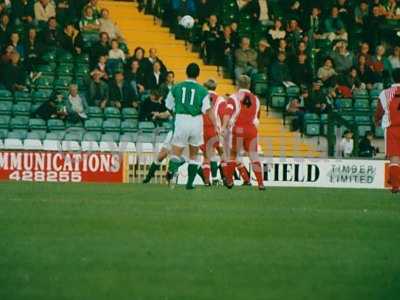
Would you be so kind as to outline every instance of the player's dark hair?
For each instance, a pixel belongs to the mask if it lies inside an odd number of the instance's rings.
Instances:
[[[188,77],[189,78],[195,79],[199,77],[200,73],[200,68],[197,63],[192,63],[188,65],[186,69],[186,74]]]
[[[208,88],[207,89],[207,90],[214,91],[216,90],[217,86],[217,84],[215,80],[210,78],[211,79],[209,79],[204,83],[204,87]]]
[[[392,76],[395,83],[400,83],[400,68],[397,68],[392,71]]]

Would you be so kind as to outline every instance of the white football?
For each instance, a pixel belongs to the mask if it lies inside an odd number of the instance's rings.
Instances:
[[[189,29],[193,28],[193,27],[195,23],[195,21],[193,17],[189,15],[185,15],[187,16],[182,17],[179,23],[182,26],[187,29]]]

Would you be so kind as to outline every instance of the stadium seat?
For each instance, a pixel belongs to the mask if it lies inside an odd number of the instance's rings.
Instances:
[[[0,129],[8,129],[9,127],[10,122],[11,118],[9,115],[0,115]]]
[[[140,132],[146,133],[153,132],[155,130],[155,126],[153,122],[139,122],[139,128],[138,126]]]
[[[12,93],[10,91],[2,89],[0,89],[0,101],[11,101],[11,103],[14,99]]]
[[[126,133],[120,136],[119,149],[120,152],[136,152],[136,147],[137,133]]]
[[[375,126],[374,132],[374,136],[377,138],[384,138],[384,130],[381,126],[377,126],[376,128]]]
[[[56,58],[57,62],[62,63],[72,63],[74,59],[73,55],[69,52],[66,51],[62,49],[60,49],[56,54]]]
[[[49,78],[42,76],[35,81],[35,86],[37,90],[52,90],[53,88],[52,82],[54,81]]]
[[[83,137],[83,141],[94,141],[99,142],[101,140],[102,134],[101,132],[86,132]]]
[[[320,121],[320,119],[318,115],[316,114],[312,114],[308,113],[304,115],[304,134],[308,136],[317,136],[321,134]]]
[[[27,150],[43,150],[43,145],[40,139],[35,139],[28,138],[23,141],[24,146],[24,149]]]
[[[86,120],[84,126],[86,130],[91,131],[102,131],[103,127],[103,120],[100,118],[91,118],[93,119]]]
[[[7,138],[4,140],[4,144],[3,148],[5,149],[14,150],[23,150],[24,148],[23,142],[21,139],[13,138]]]
[[[32,97],[31,93],[27,92],[23,92],[17,91],[14,95],[15,100],[17,103],[20,102],[32,102]]]
[[[40,103],[45,102],[50,99],[50,98],[52,91],[53,90],[40,90],[33,92],[33,101],[36,103]]]
[[[59,140],[47,140],[47,139],[43,141],[43,150],[48,151],[60,151],[62,150],[61,143]]]
[[[0,129],[0,140],[1,140],[5,139],[8,135],[8,129]]]
[[[33,130],[35,131],[28,132],[27,137],[25,138],[30,139],[35,139],[44,140],[46,136],[46,131],[44,130]]]
[[[107,120],[103,122],[103,130],[106,132],[117,132],[119,133],[121,129],[121,121],[118,119],[107,119]]]
[[[258,73],[254,78],[254,90],[256,94],[260,96],[264,96],[267,94],[268,90],[268,82],[267,77],[265,73]]]
[[[56,51],[50,50],[43,54],[41,58],[42,58],[42,60],[48,63],[50,63],[55,62],[56,58]]]
[[[121,132],[124,133],[130,132],[134,132],[138,131],[138,124],[137,120],[131,120],[127,119],[129,120],[124,120],[121,124]]]
[[[353,109],[353,100],[350,98],[339,98],[337,99],[336,100],[336,106],[341,110],[345,111],[349,111]]]
[[[87,114],[89,118],[103,118],[103,112],[101,108],[96,106],[89,106],[87,110]]]
[[[17,139],[24,140],[27,136],[29,131],[21,129],[17,129],[9,132],[8,133],[7,138],[12,139]]]
[[[298,98],[300,95],[300,88],[297,86],[289,86],[291,87],[287,87],[286,90],[287,97],[290,99]]]
[[[372,125],[371,118],[368,116],[355,116],[355,122],[357,126],[357,131],[358,129],[359,136],[364,136],[367,131],[371,131],[372,129]]]
[[[29,127],[29,117],[25,116],[17,116],[12,119],[11,118],[10,124],[10,128],[13,129],[28,129]]]
[[[115,152],[119,150],[118,143],[120,137],[119,134],[119,133],[114,132],[116,133],[109,133],[103,134],[99,145],[100,149],[100,151],[105,152]]]
[[[4,101],[0,102],[0,115],[11,115],[12,111],[12,109],[13,103],[10,101]]]
[[[61,147],[62,151],[80,151],[81,149],[80,143],[76,141],[72,140],[63,140],[61,143]]]
[[[30,130],[46,130],[47,128],[46,123],[47,122],[42,119],[38,118],[34,118],[29,120],[29,126]]]
[[[359,98],[355,100],[354,105],[354,110],[357,111],[368,111],[370,110],[370,106],[369,99],[361,99]]]
[[[58,91],[65,91],[69,89],[69,86],[72,81],[72,77],[61,77],[57,79],[56,79],[53,84],[53,88]]]
[[[120,136],[120,142],[131,142],[136,143],[138,135],[137,133],[125,133]]]
[[[37,71],[42,73],[42,76],[54,76],[55,72],[55,69],[56,65],[54,64],[47,64],[45,65],[40,65],[37,67]]]
[[[367,90],[363,89],[355,89],[353,92],[353,99],[369,99],[369,95]]]
[[[66,141],[75,141],[80,142],[83,138],[83,136],[85,132],[80,130],[68,130],[67,132],[66,130],[63,140]]]
[[[13,115],[16,116],[29,116],[31,112],[31,103],[27,102],[22,102],[15,104],[12,109],[13,111]]]
[[[98,143],[101,138],[101,133],[97,132],[87,132],[83,137],[81,144],[82,151],[90,151],[88,152],[95,151],[100,151],[99,144],[100,143]]]
[[[108,107],[104,109],[104,116],[108,119],[112,119],[112,118],[116,119],[120,119],[121,116],[120,111],[119,109],[112,107]]]
[[[89,64],[89,55],[85,53],[82,53],[82,54],[75,56],[75,63],[78,64]]]
[[[47,127],[49,131],[60,130],[64,130],[65,128],[65,126],[64,121],[63,121],[59,119],[49,119],[47,123]]]
[[[138,119],[138,113],[137,109],[133,108],[123,108],[122,111],[122,117],[124,120],[131,119]]]
[[[55,131],[47,133],[45,139],[48,140],[56,140],[61,141],[64,137],[65,133],[66,132],[61,130],[59,131]]]

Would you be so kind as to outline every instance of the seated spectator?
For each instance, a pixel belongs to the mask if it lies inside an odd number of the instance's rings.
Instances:
[[[69,0],[60,0],[56,1],[56,14],[57,22],[63,26],[64,26],[68,23],[75,21],[76,16],[73,8],[74,4]]]
[[[120,42],[123,41],[123,37],[120,31],[117,26],[109,17],[109,10],[107,9],[102,9],[101,12],[101,18],[99,19],[100,25],[100,29],[99,27],[100,32],[106,32],[111,39],[116,39]]]
[[[139,116],[139,121],[152,121],[158,124],[162,123],[163,120],[159,118],[159,114],[164,112],[167,110],[161,94],[159,90],[152,90],[149,97],[145,99],[145,100],[140,107]]]
[[[91,6],[86,6],[84,10],[84,14],[80,22],[79,23],[80,30],[84,33],[94,34],[99,32],[100,25],[99,21],[94,15],[93,10]]]
[[[66,106],[67,120],[72,123],[78,123],[83,121],[88,118],[87,117],[86,110],[87,112],[88,105],[85,97],[83,94],[79,93],[78,86],[75,84],[71,84],[69,89],[69,93],[66,100]]]
[[[114,38],[111,42],[111,48],[108,53],[108,57],[109,59],[120,60],[123,62],[125,61],[125,53],[119,48],[119,44],[117,40],[115,39]]]
[[[100,56],[98,61],[94,69],[102,74],[101,78],[104,80],[108,80],[109,78],[107,71],[107,56],[104,55]]]
[[[353,134],[350,130],[346,130],[343,135],[343,137],[339,145],[339,148],[340,156],[344,158],[349,158],[353,156],[354,145]]]
[[[259,42],[258,46],[257,59],[257,63],[258,73],[262,73],[266,74],[268,73],[268,69],[272,62],[274,58],[271,47],[266,39],[261,39]]]
[[[291,126],[291,130],[293,131],[297,131],[298,130],[302,131],[304,123],[305,105],[309,100],[309,92],[307,88],[303,87],[301,90],[301,95],[297,98],[290,100],[286,108],[287,112],[290,114],[294,115],[295,117],[292,122]]]
[[[364,43],[361,43],[358,55],[357,56],[357,62],[358,60],[358,59],[361,55],[365,56],[367,65],[368,64],[370,64],[371,59],[370,48],[369,44],[366,42],[362,42]]]
[[[303,25],[305,29],[308,33],[307,35],[309,38],[313,38],[317,39],[321,38],[322,30],[321,9],[318,7],[314,7],[311,9],[311,13],[308,17],[303,23]]]
[[[343,74],[347,73],[349,69],[353,66],[354,58],[353,54],[347,49],[347,42],[343,41],[340,41],[335,44],[334,50],[330,55],[332,59],[335,66],[335,71],[339,74]]]
[[[371,67],[373,74],[376,87],[376,88],[383,89],[383,85],[390,80],[391,72],[392,71],[391,66],[389,59],[385,56],[386,51],[385,46],[381,45],[376,48],[376,53],[372,56],[371,61]]]
[[[367,59],[364,55],[360,55],[358,59],[358,64],[356,65],[357,73],[361,82],[361,83],[365,84],[366,88],[370,90],[371,89],[374,82],[374,76],[372,71],[370,67],[367,63]]]
[[[287,56],[288,52],[288,44],[286,40],[284,39],[282,39],[278,41],[278,47],[275,52],[276,53],[276,57],[277,57],[279,53],[285,53]]]
[[[254,4],[258,5],[259,15],[258,21],[263,25],[265,26],[267,25],[271,25],[274,23],[270,20],[269,11],[268,0],[259,0],[254,2],[256,3]]]
[[[31,26],[36,25],[34,24],[38,22],[34,19],[34,1],[32,0],[15,0],[17,1],[13,1],[12,8],[12,17],[16,25],[18,25],[22,24]]]
[[[279,53],[276,61],[270,66],[270,70],[269,73],[270,75],[269,80],[271,85],[274,86],[282,86],[284,81],[291,81],[291,74],[287,63],[286,62],[286,54],[282,52],[280,53]]]
[[[46,47],[50,48],[54,48],[59,46],[59,43],[61,35],[60,30],[59,32],[55,16],[48,19],[47,26],[41,33],[41,41]]]
[[[140,93],[144,93],[144,82],[143,84],[144,79],[144,75],[140,67],[139,62],[138,60],[134,59],[130,64],[130,65],[129,69],[125,72],[125,78],[130,84],[134,91],[136,96],[138,97]]]
[[[15,32],[13,32],[12,34],[11,32],[10,39],[8,45],[11,45],[14,49],[16,51],[19,53],[20,57],[24,58],[24,46],[20,38],[19,33]]]
[[[103,109],[109,104],[109,88],[107,83],[102,80],[102,72],[98,71],[99,70],[94,70],[91,74],[92,78],[90,81],[88,89],[89,103],[89,105],[93,106],[97,106]]]
[[[64,96],[61,94],[53,93],[53,94],[50,98],[50,99],[42,103],[35,112],[35,116],[36,116],[47,121],[48,120],[53,118],[57,118],[64,119],[66,116],[66,109]]]
[[[346,98],[351,98],[353,90],[364,89],[366,89],[366,84],[362,83],[358,75],[358,73],[357,68],[353,67],[352,67],[348,73],[349,74],[343,75],[340,79],[340,90],[342,95]]]
[[[280,19],[276,19],[274,23],[274,27],[268,31],[268,35],[274,46],[277,46],[280,39],[285,39],[286,35],[286,31],[283,28],[282,22]]]
[[[141,70],[143,70],[143,73],[145,73],[148,67],[148,63],[145,58],[145,51],[142,47],[138,47],[134,50],[134,54],[132,58],[131,57],[132,61],[134,59],[138,60]],[[153,68],[149,69],[151,71],[152,69]],[[129,62],[128,63],[129,65]]]
[[[134,90],[133,89],[128,81],[125,81],[124,76],[122,72],[118,72],[114,74],[114,80],[110,83],[109,92],[109,100],[111,105],[118,108],[127,107],[131,107],[138,108],[139,104],[138,100],[135,96]]]
[[[10,46],[5,47],[4,51],[2,53],[0,61],[0,67],[4,66],[6,64],[11,63],[11,59],[12,55],[15,51],[13,47],[14,46],[8,45]],[[1,68],[0,71],[1,73]]]
[[[378,152],[379,154],[379,148],[373,146],[372,143],[374,135],[373,134],[371,131],[367,131],[364,136],[359,143],[359,156],[362,157],[373,158]]]
[[[90,50],[90,55],[91,61],[95,63],[99,61],[100,56],[108,56],[108,54],[111,48],[110,43],[109,35],[105,32],[101,32],[99,36],[99,41],[95,42],[92,46]]]
[[[339,11],[338,7],[334,6],[331,10],[331,12],[330,16],[326,19],[324,24],[325,26],[325,31],[324,38],[327,38],[332,41],[340,39],[343,40],[348,40],[348,35],[345,28],[345,25],[339,16]]]
[[[219,45],[222,32],[221,31],[221,27],[218,23],[217,15],[213,14],[209,18],[208,22],[204,23],[202,29],[202,55],[205,60],[206,64],[215,64],[218,59],[218,45]]]
[[[257,72],[257,53],[254,49],[250,48],[250,39],[244,36],[242,39],[240,48],[235,51],[235,57],[236,61],[235,70],[235,76],[236,80],[243,74],[249,75],[250,77]]]
[[[56,16],[56,10],[55,6],[53,2],[49,0],[38,0],[34,5],[34,12],[35,20],[39,22],[39,24],[44,24],[48,22],[50,18],[52,18]]]
[[[73,24],[66,24],[63,31],[60,35],[59,39],[60,45],[63,49],[73,54],[80,54],[82,53],[83,43],[80,33],[74,26]]]
[[[218,49],[219,49],[219,60],[218,65],[223,65],[227,71],[230,76],[234,76],[233,57],[236,45],[235,42],[234,35],[233,37],[231,26],[230,27],[229,25],[224,27],[223,34],[220,41],[221,45]]]
[[[161,59],[157,56],[157,49],[155,48],[150,48],[149,51],[149,57],[145,58],[142,59],[142,62],[139,63],[141,67],[141,69],[144,74],[151,73],[153,70],[153,65],[155,62],[159,62],[161,66],[161,70],[164,74],[167,70],[167,69],[165,65]]]
[[[161,84],[165,81],[165,73],[163,73],[161,69],[161,65],[157,60],[153,65],[153,71],[150,73],[145,74],[144,81],[144,86],[145,90],[155,90],[159,88]]]
[[[364,40],[368,42],[371,47],[374,48],[380,44],[381,42],[381,35],[382,33],[381,28],[385,21],[385,17],[383,16],[379,5],[374,5],[372,9],[372,14],[369,15],[364,23],[363,32]]]
[[[165,99],[171,90],[175,83],[175,75],[173,71],[169,71],[166,73],[166,77],[165,80],[160,86],[160,92],[162,96],[163,99]]]
[[[98,0],[91,0],[87,1],[87,0],[84,2],[88,2],[88,3],[84,9],[84,10],[88,7],[90,7],[91,8],[93,12],[93,16],[97,19],[101,17],[101,10],[99,6],[98,5]]]
[[[323,66],[318,69],[317,76],[324,84],[331,87],[336,78],[337,73],[334,68],[334,64],[331,58],[327,58],[324,63]]]
[[[5,14],[4,14],[0,16],[0,45],[2,45],[6,44],[9,39],[9,37],[11,33],[11,28],[10,19],[9,15]]]
[[[326,101],[326,96],[322,90],[321,88],[323,84],[320,80],[313,83],[312,91],[311,92],[309,101],[305,102],[306,109],[308,112],[320,114],[329,112],[331,108],[327,102]]]
[[[297,60],[292,66],[291,71],[292,69],[292,79],[295,84],[299,86],[302,85],[306,85],[304,86],[310,87],[312,79],[312,71],[311,67],[307,61],[307,56],[303,53],[302,53],[298,55]]]
[[[286,38],[293,52],[295,51],[295,46],[299,44],[299,43],[302,39],[303,35],[303,32],[299,25],[298,21],[293,19],[289,21],[287,28],[287,38]]]
[[[385,14],[386,19],[397,21],[395,20],[400,20],[400,5],[399,5],[397,0],[388,0],[387,3],[388,4],[384,7],[385,9],[384,16]]]
[[[391,69],[393,70],[399,68],[400,68],[400,46],[395,46],[393,50],[393,54],[389,56],[389,60],[391,65]]]
[[[363,27],[369,14],[369,6],[368,1],[364,0],[363,0],[356,6],[354,13],[354,18],[355,24],[358,30],[362,30]]]
[[[43,51],[43,46],[38,39],[37,34],[37,32],[35,28],[30,28],[28,32],[28,36],[24,44],[24,48],[25,56],[24,62],[25,68],[29,73],[34,71],[37,64],[38,66],[39,63],[39,59]]]
[[[27,78],[25,69],[20,65],[20,56],[18,52],[14,51],[11,55],[11,62],[3,66],[1,71],[3,76],[1,76],[3,85],[9,90],[13,92],[18,91],[27,91],[26,82],[26,78]]]

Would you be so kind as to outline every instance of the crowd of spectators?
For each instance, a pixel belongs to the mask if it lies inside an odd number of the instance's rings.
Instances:
[[[45,65],[55,65],[53,69],[74,67],[74,61],[49,61],[45,58],[51,53],[61,57],[66,53],[77,57],[89,57],[81,67],[88,71],[78,77],[68,73],[64,74],[56,72],[49,78],[53,81],[61,77],[69,82],[63,89],[54,89],[50,99],[42,104],[34,114],[47,120],[56,117],[72,123],[83,122],[87,117],[86,111],[89,106],[97,106],[101,108],[112,107],[120,109],[129,107],[138,109],[141,120],[157,121],[157,113],[163,109],[162,102],[174,82],[174,73],[168,70],[157,54],[157,48],[149,49],[147,57],[145,49],[137,48],[130,56],[122,34],[116,24],[111,18],[108,10],[100,7],[97,0],[82,0],[78,1],[66,0],[53,1],[49,0],[18,0],[14,1],[0,1],[0,88],[14,92],[31,92],[37,89],[36,82],[49,75],[41,73],[41,67]]]

